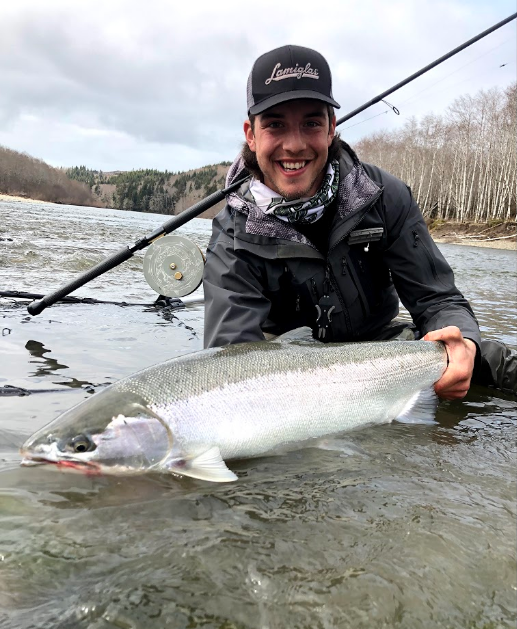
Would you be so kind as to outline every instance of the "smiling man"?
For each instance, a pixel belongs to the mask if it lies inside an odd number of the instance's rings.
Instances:
[[[297,46],[283,46],[257,58],[247,82],[248,118],[244,124],[245,142],[242,152],[228,172],[228,184],[250,173],[251,179],[227,198],[227,205],[214,220],[205,269],[205,347],[265,339],[268,334],[279,334],[306,325],[320,342],[380,340],[402,337],[445,341],[449,357],[449,367],[435,387],[439,396],[449,399],[462,398],[468,390],[481,340],[478,326],[470,306],[454,284],[453,273],[428,233],[423,217],[407,185],[377,167],[362,163],[352,149],[335,134],[337,102],[333,99],[331,73],[325,58],[314,50]],[[412,316],[414,325],[397,320],[400,299]]]
[[[335,129],[335,119],[324,104],[315,100],[302,99],[274,106],[259,115],[258,122],[255,117],[253,125],[248,119],[244,125],[247,146],[255,155],[264,185],[289,200],[311,197],[317,193],[322,183],[327,168],[328,150],[331,145]]]

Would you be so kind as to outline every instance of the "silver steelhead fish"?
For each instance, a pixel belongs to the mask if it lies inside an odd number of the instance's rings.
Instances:
[[[22,448],[23,464],[50,463],[91,473],[141,473],[147,471],[165,471],[210,481],[227,482],[238,478],[225,464],[226,460],[259,456],[279,450],[294,449],[315,440],[374,423],[433,419],[438,401],[431,386],[441,377],[448,363],[442,343],[419,341],[314,344],[309,341],[247,343],[205,350],[177,358],[145,369],[121,380],[64,413],[31,437]]]

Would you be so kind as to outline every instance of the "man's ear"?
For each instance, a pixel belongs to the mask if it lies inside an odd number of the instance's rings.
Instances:
[[[252,152],[255,152],[256,148],[255,143],[255,138],[251,124],[250,120],[245,120],[243,128],[244,128],[245,138],[247,144]]]
[[[336,116],[333,116],[333,118],[331,122],[330,122],[328,138],[328,146],[329,148],[331,144],[335,135],[336,123]]]

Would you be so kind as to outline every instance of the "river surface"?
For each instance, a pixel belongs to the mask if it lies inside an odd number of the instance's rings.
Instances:
[[[105,385],[149,365],[202,348],[203,306],[199,303],[166,315],[146,306],[156,297],[142,275],[142,253],[77,291],[77,295],[113,301],[139,302],[142,306],[58,304],[31,318],[23,301],[1,298],[0,383],[35,391],[31,395],[0,397],[0,629],[121,629],[196,628],[212,629],[449,628],[488,629],[515,627],[517,606],[516,531],[516,476],[517,399],[487,388],[473,387],[465,401],[440,404],[435,426],[394,424],[369,428],[347,435],[344,451],[305,449],[282,456],[243,461],[230,465],[239,476],[238,482],[221,485],[157,474],[132,478],[90,477],[38,467],[21,469],[18,447],[31,433]],[[44,293],[52,291],[113,252],[155,230],[168,217],[111,210],[8,201],[0,203],[0,289]],[[484,335],[517,347],[516,256],[513,251],[439,245],[454,269],[458,286],[472,302]],[[204,248],[208,241],[211,222],[197,219],[178,230]]]

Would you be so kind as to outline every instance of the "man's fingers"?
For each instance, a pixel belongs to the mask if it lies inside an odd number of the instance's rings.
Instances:
[[[475,352],[475,345],[469,340],[464,339],[459,329],[453,325],[439,330],[435,330],[428,333],[424,336],[424,340],[431,341],[443,341],[445,345],[448,357],[448,366],[442,377],[435,385],[435,390],[438,396],[444,399],[460,399],[464,397],[469,390]]]

